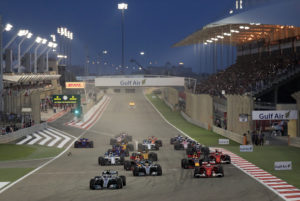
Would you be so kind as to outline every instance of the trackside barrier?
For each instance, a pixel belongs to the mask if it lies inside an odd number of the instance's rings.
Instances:
[[[181,110],[181,114],[184,119],[190,123],[200,127],[208,130],[209,128],[208,124],[197,121],[193,119],[186,114],[182,111]]]
[[[238,143],[243,144],[244,136],[238,134],[215,126],[212,126],[212,131],[216,133],[232,140]],[[181,110],[181,114],[184,119],[190,123],[205,129],[209,130],[209,125],[205,123],[199,122],[195,120],[194,120],[182,111]]]
[[[26,128],[21,129],[17,131],[3,135],[0,135],[0,144],[8,143],[13,142],[28,135],[33,133],[47,128],[47,123],[45,122],[40,124],[39,124]]]
[[[212,131],[223,136],[232,140],[238,143],[243,144],[243,136],[233,132],[226,130],[223,129],[215,126],[212,126]]]
[[[174,109],[173,105],[172,105],[164,98],[162,98],[166,105],[173,111],[174,111]]]
[[[300,149],[300,138],[298,137],[290,137],[290,146],[299,147]]]

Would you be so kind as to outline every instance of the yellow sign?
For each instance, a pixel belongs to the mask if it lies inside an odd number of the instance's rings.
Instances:
[[[66,82],[65,84],[66,88],[73,89],[81,89],[85,88],[85,82]]]
[[[55,100],[59,100],[57,101],[62,100],[59,96],[58,97],[57,95],[54,99]]]
[[[68,100],[75,100],[76,102],[77,98],[73,96]]]

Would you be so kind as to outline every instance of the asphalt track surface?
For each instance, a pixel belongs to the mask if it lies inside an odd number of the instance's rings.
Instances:
[[[177,130],[167,124],[147,101],[144,97],[142,93],[128,94],[111,94],[112,99],[106,110],[100,119],[90,130],[85,133],[85,137],[94,141],[95,149],[77,149],[71,148],[72,156],[63,155],[59,158],[5,191],[0,196],[0,201],[65,201],[69,200],[76,201],[92,201],[96,200],[111,201],[150,201],[154,200],[171,201],[198,201],[202,200],[225,201],[248,201],[257,200],[261,201],[282,200],[281,198],[259,183],[236,168],[231,165],[224,165],[225,178],[215,178],[197,179],[193,178],[193,170],[182,170],[180,164],[181,160],[184,156],[184,151],[175,151],[169,143],[169,138],[179,134]],[[118,166],[102,167],[98,165],[97,160],[98,156],[102,155],[109,147],[109,141],[111,137],[121,132],[125,131],[134,137],[133,142],[140,141],[148,136],[154,135],[163,140],[163,146],[158,152],[158,158],[163,170],[163,175],[154,177],[150,176],[142,177],[133,177],[131,172],[124,171],[122,166]],[[110,169],[119,170],[119,174],[127,176],[127,186],[120,190],[89,190],[89,179],[100,174],[102,170]],[[69,133],[78,136],[85,131],[61,125],[65,119],[61,119],[52,125]],[[136,104],[136,109],[129,109],[128,104],[132,99]]]

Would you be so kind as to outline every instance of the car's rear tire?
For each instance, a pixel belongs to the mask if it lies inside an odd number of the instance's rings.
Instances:
[[[158,166],[157,169],[157,176],[161,176],[162,174],[162,170],[161,166]]]
[[[182,168],[184,169],[188,169],[188,160],[186,159],[182,159],[181,164]]]
[[[78,148],[78,141],[75,141],[74,146],[74,148]]]
[[[90,188],[91,190],[95,190],[94,186],[95,180],[96,179],[91,179],[90,182]]]
[[[139,174],[139,169],[135,167],[134,166],[133,172],[133,176],[138,176]]]
[[[98,161],[99,165],[104,166],[106,165],[105,160],[104,158],[100,156],[98,159]]]
[[[157,161],[158,159],[157,154],[152,152],[150,152],[148,156],[150,157],[148,157],[150,161]]]
[[[117,184],[117,189],[122,189],[123,187],[122,179],[120,178],[118,178],[116,182]]]
[[[131,162],[129,161],[124,161],[124,169],[127,170],[131,170]]]
[[[123,180],[122,181],[123,186],[126,186],[126,177],[122,175],[119,177]]]

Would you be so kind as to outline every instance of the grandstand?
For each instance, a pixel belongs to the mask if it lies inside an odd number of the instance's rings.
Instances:
[[[207,78],[197,83],[195,93],[187,92],[186,105],[186,114],[208,127],[215,126],[240,134],[270,127],[273,121],[252,121],[251,116],[252,110],[290,110],[297,109],[299,115],[299,100],[295,98],[300,91],[300,25],[297,21],[297,15],[300,3],[294,0],[290,0],[271,5],[250,10],[221,20],[207,25],[184,39],[173,45],[175,47],[199,44],[215,48],[219,48],[223,46],[235,47],[236,57],[235,62],[224,70],[217,71],[218,67],[214,66],[215,72]],[[287,122],[289,129],[287,134],[293,137],[300,136],[299,127],[299,120],[291,120]],[[198,114],[203,112],[197,108],[211,108],[211,118],[206,118]],[[239,122],[239,116],[244,113],[248,118],[247,122]],[[214,59],[224,60],[224,55],[219,55],[214,53]],[[194,101],[199,103],[195,111],[192,110],[195,105]],[[214,65],[222,62],[214,61]],[[277,15],[281,13],[285,15]]]

